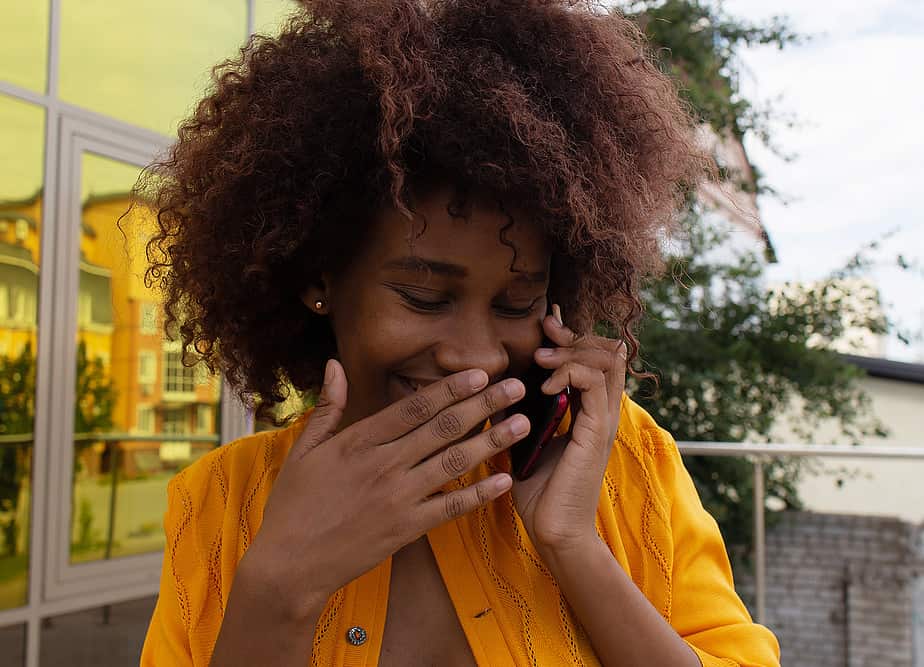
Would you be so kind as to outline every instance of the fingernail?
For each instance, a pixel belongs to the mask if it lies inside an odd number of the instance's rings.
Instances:
[[[517,380],[510,380],[504,383],[504,390],[508,397],[513,400],[516,400],[522,397],[525,392],[523,384]]]
[[[477,391],[485,387],[488,382],[488,376],[483,370],[476,370],[469,374],[472,390]]]
[[[512,485],[512,479],[509,475],[503,474],[494,481],[494,487],[497,493],[503,493],[510,489]]]
[[[526,434],[529,430],[530,424],[528,419],[522,415],[515,415],[510,422],[510,428],[513,435],[518,437]]]
[[[555,318],[560,326],[563,326],[563,321],[560,306],[557,304],[553,304],[552,309],[552,313]]]
[[[552,357],[555,353],[554,349],[546,348],[540,348],[536,350],[536,356],[540,358],[548,358]]]
[[[333,368],[333,360],[329,359],[326,364],[325,369],[323,383],[325,385],[329,385],[332,381],[334,373]]]

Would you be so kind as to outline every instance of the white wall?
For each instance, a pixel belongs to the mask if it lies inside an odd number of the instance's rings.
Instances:
[[[798,489],[809,511],[893,516],[917,523],[924,522],[924,459],[876,461],[846,458],[814,459],[822,464],[825,472],[821,474],[807,475]],[[867,440],[869,444],[919,447],[924,455],[924,384],[869,377],[862,381],[873,402],[873,410],[892,432],[887,438]],[[834,423],[822,425],[812,440],[817,443],[846,442],[843,437],[837,437],[838,431]],[[792,413],[783,417],[774,433],[774,442],[799,442],[786,424],[796,417]]]

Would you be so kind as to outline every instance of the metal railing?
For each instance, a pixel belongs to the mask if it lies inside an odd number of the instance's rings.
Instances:
[[[754,576],[755,590],[755,617],[758,623],[766,624],[766,562],[765,483],[764,464],[770,460],[783,457],[819,458],[842,457],[881,460],[924,460],[924,447],[869,444],[849,445],[815,445],[770,443],[761,444],[712,442],[677,442],[682,455],[707,456],[743,457],[751,459],[754,475],[753,492],[754,552],[755,572]]]
[[[924,461],[924,446],[864,444],[854,445],[816,445],[771,443],[677,442],[682,455],[700,456],[742,457],[750,460],[753,467],[753,498],[755,617],[758,622],[763,624],[766,620],[766,576],[765,463],[781,457],[814,458],[839,457],[878,460],[915,460]],[[173,440],[218,443],[220,439],[215,435],[170,434],[166,433],[147,435],[117,433],[105,434],[75,434],[75,440],[92,440],[105,442],[108,448],[123,442],[168,442]],[[32,433],[9,435],[0,435],[0,446],[19,446],[31,444]],[[116,464],[112,468],[112,494],[118,484]],[[110,511],[114,514],[115,508],[110,506]]]
[[[135,434],[112,432],[96,432],[92,433],[75,433],[73,439],[78,442],[94,441],[105,442],[171,442],[175,441],[192,442],[209,442],[217,445],[221,443],[221,435],[213,434],[205,434],[169,433]],[[0,435],[0,446],[7,445],[32,445],[35,436],[31,433],[21,433]]]

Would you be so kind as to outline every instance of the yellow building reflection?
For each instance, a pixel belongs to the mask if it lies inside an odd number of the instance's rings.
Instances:
[[[115,222],[128,209],[129,199],[127,192],[88,198],[82,205],[77,306],[77,344],[83,347],[87,362],[100,362],[106,381],[111,383],[115,399],[109,419],[112,431],[127,434],[213,434],[220,385],[197,368],[183,367],[178,343],[167,341],[162,334],[160,309],[155,295],[143,285],[144,259],[143,241],[138,240],[124,239]],[[42,199],[39,192],[29,200],[0,203],[0,355],[13,359],[36,349],[36,319],[38,295],[38,256]],[[78,396],[89,414],[100,411],[91,396]],[[127,443],[130,450],[151,449],[147,443]],[[127,462],[126,474],[132,476],[138,463]]]
[[[145,238],[136,232],[123,236],[116,223],[129,206],[129,193],[125,191],[85,197],[81,207],[79,272],[77,278],[77,370],[74,415],[75,447],[74,510],[72,520],[72,560],[81,561],[160,550],[163,538],[158,526],[163,509],[163,488],[168,477],[215,446],[219,415],[220,382],[201,367],[184,367],[179,343],[165,339],[157,296],[143,285]],[[17,391],[12,386],[2,393],[13,400],[5,408],[7,422],[12,411],[21,411],[23,438],[31,440],[37,335],[36,320],[39,283],[38,256],[42,214],[42,192],[27,199],[0,204],[0,356],[12,377],[28,378]],[[27,496],[18,501],[17,544],[11,551],[24,552],[28,507]],[[129,229],[144,228],[147,211],[141,207],[127,223]],[[28,480],[20,480],[20,493],[28,494]],[[118,516],[113,516],[113,507],[124,505]],[[29,466],[21,460],[20,473]]]
[[[80,211],[57,211],[54,219],[45,219],[44,201],[57,201],[60,192],[43,191],[45,169],[60,173],[73,165],[43,164],[47,156],[58,160],[58,149],[45,143],[46,122],[55,128],[70,111],[57,100],[100,114],[99,133],[106,136],[113,121],[157,132],[167,141],[208,85],[210,67],[225,58],[236,56],[250,24],[265,32],[275,32],[283,18],[298,6],[291,0],[219,0],[192,4],[176,0],[154,3],[61,0],[53,22],[48,1],[10,4],[0,22],[0,78],[14,95],[0,94],[0,611],[27,603],[31,484],[32,471],[35,420],[49,419],[48,409],[74,416],[75,447],[71,560],[107,558],[162,549],[161,521],[168,477],[218,443],[220,382],[199,370],[183,367],[178,344],[164,340],[157,296],[143,287],[143,234],[126,244],[115,223],[125,210],[138,168],[91,154],[82,155]],[[37,358],[39,340],[67,322],[38,321],[43,231],[51,228],[80,218],[79,263],[74,275],[62,277],[45,305],[55,312],[62,299],[75,300],[76,405],[41,407],[47,413],[36,415],[36,370],[51,361]],[[100,25],[128,26],[123,30],[98,30]],[[61,379],[64,369],[51,368],[52,378]]]

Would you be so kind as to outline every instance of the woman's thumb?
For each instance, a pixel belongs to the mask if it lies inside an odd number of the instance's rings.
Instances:
[[[319,444],[331,437],[334,433],[341,419],[346,405],[348,384],[342,367],[339,362],[334,359],[329,359],[326,365],[322,388],[314,408],[309,418],[305,429],[299,438],[297,446],[300,450],[299,458]]]
[[[329,359],[326,365],[323,382],[316,409],[324,407],[327,412],[337,410],[339,416],[346,407],[347,389],[347,381],[342,367],[336,359]]]

